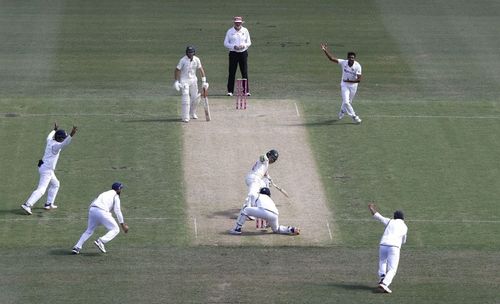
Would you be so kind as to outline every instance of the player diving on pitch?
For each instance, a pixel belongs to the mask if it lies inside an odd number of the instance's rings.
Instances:
[[[271,228],[273,232],[279,234],[296,235],[300,235],[300,228],[292,226],[284,226],[279,224],[279,212],[274,202],[271,198],[271,193],[268,187],[262,187],[260,190],[256,200],[255,201],[255,206],[244,206],[241,210],[237,218],[234,228],[229,231],[230,234],[238,235],[242,235],[242,227],[249,216],[250,217],[259,218],[264,219]]]

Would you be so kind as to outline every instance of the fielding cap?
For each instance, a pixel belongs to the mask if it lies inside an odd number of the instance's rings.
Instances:
[[[233,22],[236,23],[244,23],[244,22],[241,16],[236,16],[233,18]]]
[[[114,182],[112,185],[112,189],[115,190],[121,190],[123,188],[123,184],[119,182]]]
[[[187,46],[186,49],[186,54],[195,54],[196,52],[195,48],[192,46]]]
[[[56,140],[56,141],[60,140],[64,140],[67,136],[67,134],[64,129],[60,129],[56,131],[54,137]]]

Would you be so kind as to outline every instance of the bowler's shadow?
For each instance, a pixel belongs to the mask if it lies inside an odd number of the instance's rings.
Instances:
[[[76,255],[72,253],[71,249],[67,249],[57,248],[59,249],[54,249],[50,250],[50,255],[57,256],[63,256]],[[87,253],[83,253],[77,254],[80,256],[101,256],[102,254],[98,252],[89,252]]]
[[[380,291],[378,288],[371,285],[358,284],[346,283],[332,283],[326,285],[354,291],[355,290],[359,290],[370,291],[374,293],[380,293]]]

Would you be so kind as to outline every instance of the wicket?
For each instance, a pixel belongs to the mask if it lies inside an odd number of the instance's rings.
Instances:
[[[236,82],[236,109],[246,109],[247,107],[247,100],[248,84],[248,80],[246,79],[237,79]]]
[[[255,219],[256,223],[256,229],[266,229],[267,225],[267,221],[264,219],[261,218],[257,218]]]

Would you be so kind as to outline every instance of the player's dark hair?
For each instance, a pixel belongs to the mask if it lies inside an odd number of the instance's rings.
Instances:
[[[356,53],[354,52],[349,52],[347,53],[347,57],[348,57],[352,55],[352,56],[356,57]]]
[[[399,210],[396,210],[394,213],[394,219],[399,219],[404,220],[404,215],[403,211]]]

